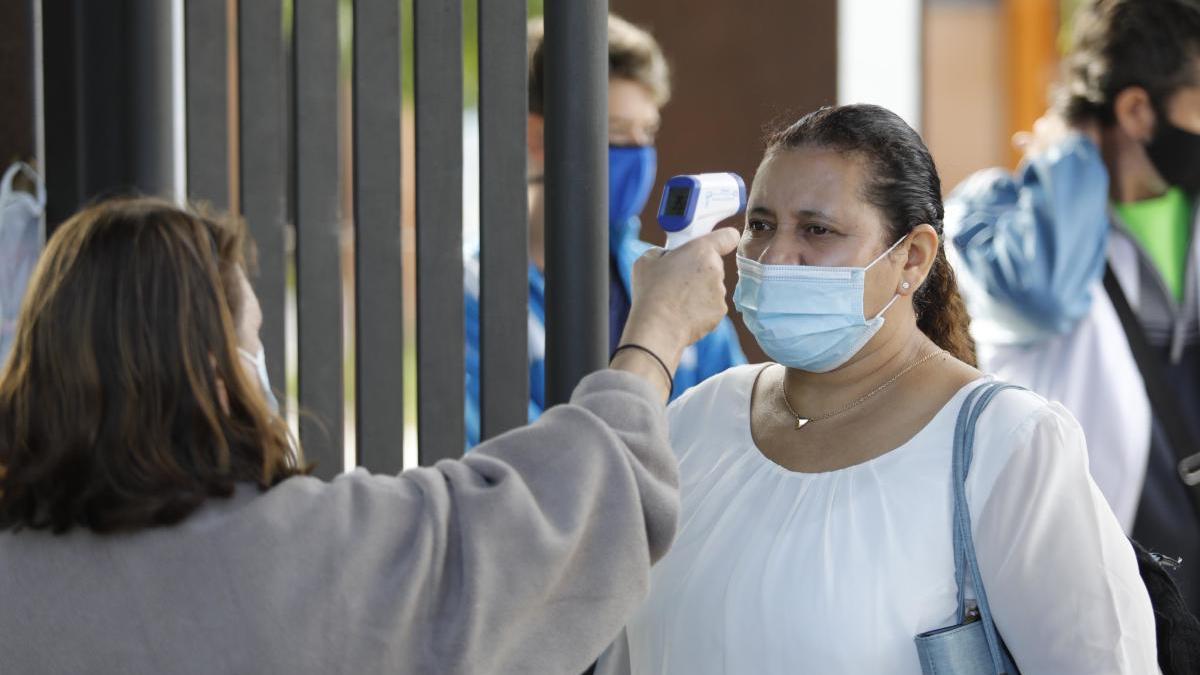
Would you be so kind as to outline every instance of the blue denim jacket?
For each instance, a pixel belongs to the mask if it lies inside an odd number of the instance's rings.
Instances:
[[[1108,198],[1109,178],[1097,147],[1083,135],[1077,135],[1025,162],[1015,174],[996,169],[976,173],[957,188],[947,202],[945,224],[962,276],[963,291],[977,328],[997,342],[1021,343],[1068,332],[1091,310],[1091,287],[1103,273],[1109,233]]]

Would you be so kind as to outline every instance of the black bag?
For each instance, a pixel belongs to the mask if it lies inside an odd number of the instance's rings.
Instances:
[[[1159,665],[1164,675],[1200,673],[1200,622],[1189,612],[1176,584],[1164,567],[1164,563],[1173,564],[1161,556],[1151,553],[1139,544],[1131,540],[1136,554],[1140,574],[1148,590],[1156,619],[1156,639]]]
[[[1162,368],[1112,268],[1109,264],[1105,269],[1104,285],[1123,327],[1133,355],[1141,373],[1154,416],[1161,426],[1178,460],[1178,472],[1194,508],[1200,513],[1200,476],[1197,472],[1200,447],[1183,424],[1174,399],[1170,395]],[[1164,675],[1200,673],[1200,622],[1189,610],[1176,584],[1165,567],[1186,564],[1200,564],[1200,561],[1178,561],[1149,551],[1131,539],[1136,554],[1140,575],[1148,590],[1156,620],[1156,637],[1159,665]]]

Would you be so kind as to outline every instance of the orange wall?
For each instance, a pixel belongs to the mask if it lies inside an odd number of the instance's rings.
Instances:
[[[1010,141],[1015,132],[1031,129],[1034,122],[1045,113],[1058,65],[1058,4],[1050,0],[998,0],[994,2],[952,2],[945,0],[930,0],[925,13],[924,105],[925,111],[923,133],[939,167],[946,193],[975,170],[995,166],[1015,168],[1021,157]]]
[[[1007,164],[1009,91],[1005,85],[1006,67],[1002,60],[1005,38],[1001,10],[997,4],[973,3],[932,3],[925,12],[924,103],[923,135],[935,159],[947,193],[965,177],[980,168]]]
[[[1057,71],[1058,55],[1056,40],[1059,26],[1058,3],[1050,0],[1004,0],[1007,37],[1007,61],[1008,69],[1007,84],[1011,93],[1009,109],[1009,129],[1011,133],[1031,129],[1035,121],[1044,113],[1049,101],[1049,92]],[[1010,146],[1009,157],[1013,165],[1020,160],[1020,153]]]

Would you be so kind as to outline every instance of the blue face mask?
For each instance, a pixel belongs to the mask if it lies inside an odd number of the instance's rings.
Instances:
[[[652,146],[619,146],[609,145],[609,222],[615,224],[623,224],[631,218],[640,214],[648,199],[654,183],[656,171],[656,149]]]
[[[238,349],[241,356],[254,366],[261,390],[270,410],[278,415],[279,409],[278,401],[271,388],[267,371],[264,348],[260,346],[259,351],[255,354],[250,352],[240,347]]]
[[[737,261],[739,280],[734,295],[734,303],[758,343],[773,360],[785,366],[809,372],[823,373],[845,365],[884,325],[883,315],[898,298],[898,293],[873,319],[864,317],[865,272],[894,250],[903,238],[865,267],[822,267],[798,265],[766,265],[739,255]]]

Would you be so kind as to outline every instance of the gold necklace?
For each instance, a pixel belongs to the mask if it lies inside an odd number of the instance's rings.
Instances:
[[[890,386],[906,374],[934,357],[946,353],[942,349],[937,349],[907,366],[880,386],[845,406],[835,411],[814,417],[805,418],[796,413],[788,398],[785,384],[786,374],[780,379],[780,391],[786,408],[796,420],[796,430],[800,430],[810,423],[827,420],[845,413],[864,403]]]

